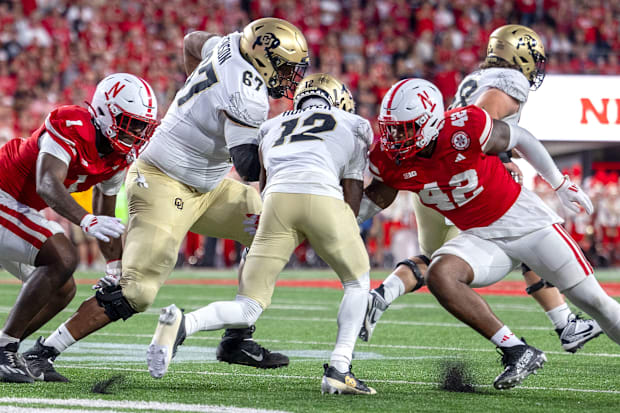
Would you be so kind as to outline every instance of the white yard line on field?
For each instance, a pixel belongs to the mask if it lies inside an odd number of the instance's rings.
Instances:
[[[225,406],[194,404],[157,402],[137,401],[132,401],[128,400],[118,401],[90,399],[55,399],[21,398],[4,397],[0,399],[0,406],[4,409],[11,406],[2,406],[2,404],[15,404],[19,405],[28,404],[33,404],[49,406],[85,407],[90,408],[114,408],[133,411],[138,410],[151,412],[158,411],[165,411],[223,413],[287,413],[283,411],[249,408],[244,408],[232,406]],[[62,413],[67,412],[71,412],[75,413],[84,410],[77,410],[63,409],[57,412],[53,409],[45,408],[46,412]],[[40,412],[42,410],[28,410]],[[96,411],[101,413],[101,409]],[[92,412],[95,410],[86,410]]]

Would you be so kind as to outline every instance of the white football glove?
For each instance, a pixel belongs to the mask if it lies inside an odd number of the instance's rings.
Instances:
[[[96,284],[92,286],[93,290],[97,289],[101,289],[110,287],[114,287],[119,285],[120,279],[122,272],[122,266],[121,268],[122,260],[116,260],[108,261],[105,268],[105,273],[104,277],[100,278]]]
[[[104,242],[109,242],[110,238],[118,238],[123,234],[125,227],[119,218],[102,215],[96,216],[91,214],[87,214],[81,220],[80,225],[83,231]]]
[[[557,195],[565,208],[574,214],[579,213],[580,209],[579,206],[583,207],[587,214],[591,214],[593,211],[593,205],[587,194],[578,186],[570,181],[569,177],[565,175],[561,184],[555,190]]]

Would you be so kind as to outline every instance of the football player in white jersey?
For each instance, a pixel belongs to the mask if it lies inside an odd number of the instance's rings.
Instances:
[[[148,308],[175,265],[180,245],[188,231],[215,237],[235,240],[249,246],[256,230],[255,225],[262,206],[258,192],[250,186],[234,180],[224,178],[234,165],[240,176],[247,181],[257,181],[260,173],[257,138],[259,127],[267,118],[269,106],[268,98],[292,97],[297,84],[302,78],[309,61],[307,43],[302,33],[293,25],[281,19],[265,18],[251,22],[243,31],[220,36],[202,32],[189,33],[184,40],[184,63],[188,77],[184,86],[180,89],[147,148],[129,170],[126,182],[130,217],[122,262],[117,275],[105,277],[99,281],[96,296],[83,302],[75,315],[55,331],[44,343],[61,352],[78,340],[114,321],[127,318]],[[274,368],[288,365],[288,359],[285,355],[269,352],[251,339],[253,328],[228,331],[217,351],[218,360],[264,368]]]
[[[373,137],[369,122],[353,113],[354,102],[347,88],[328,74],[314,74],[304,79],[295,95],[294,108],[264,123],[259,134],[260,152],[263,166],[261,181],[264,199],[264,206],[257,232],[242,272],[238,293],[234,301],[216,302],[184,316],[174,304],[163,310],[148,353],[149,371],[153,377],[163,377],[180,339],[199,331],[253,325],[263,311],[270,305],[277,278],[297,245],[307,239],[321,258],[333,268],[344,285],[344,295],[338,314],[338,337],[329,365],[325,363],[321,391],[331,393],[374,394],[375,390],[367,386],[351,373],[350,367],[354,345],[363,320],[369,281],[369,259],[355,219],[362,195],[363,175],[367,161],[367,152]]]
[[[486,58],[479,70],[467,76],[460,84],[452,108],[474,104],[486,110],[492,118],[499,119],[517,126],[523,106],[527,100],[530,88],[536,90],[542,83],[544,75],[545,52],[540,37],[532,30],[522,25],[506,25],[495,30],[490,36]],[[359,337],[366,341],[370,338],[378,320],[394,299],[403,294],[414,291],[423,285],[423,276],[429,263],[429,257],[447,241],[455,237],[459,231],[455,226],[448,223],[441,214],[423,205],[418,197],[414,195],[414,208],[418,224],[418,234],[422,255],[399,262],[394,272],[387,277],[382,285],[370,292],[365,323]],[[562,347],[569,352],[575,352],[587,342],[601,334],[602,330],[595,320],[583,319],[572,313],[558,289],[545,282],[524,264],[523,271],[527,286],[526,290],[542,306],[560,338]],[[519,183],[522,174],[506,152],[499,156]],[[377,211],[374,205],[370,204],[370,211]]]

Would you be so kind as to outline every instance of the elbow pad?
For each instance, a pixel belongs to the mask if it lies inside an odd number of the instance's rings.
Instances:
[[[250,182],[259,180],[260,172],[261,168],[258,151],[258,145],[252,144],[243,144],[230,148],[229,151],[231,156],[236,170],[243,180]]]

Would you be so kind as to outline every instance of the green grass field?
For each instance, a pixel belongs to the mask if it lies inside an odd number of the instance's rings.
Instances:
[[[215,350],[221,335],[220,331],[199,333],[187,339],[163,380],[152,379],[146,369],[145,352],[155,328],[159,308],[172,303],[191,311],[212,301],[232,299],[237,289],[233,286],[203,285],[165,285],[151,310],[123,322],[113,324],[71,347],[56,360],[57,369],[71,379],[70,383],[0,384],[0,412],[214,412],[284,411],[297,412],[431,412],[444,411],[457,412],[518,411],[581,412],[620,411],[620,347],[603,335],[575,354],[564,353],[547,317],[531,298],[523,296],[485,296],[492,308],[513,331],[547,353],[548,360],[544,369],[513,390],[497,392],[490,383],[502,370],[498,354],[490,343],[447,313],[430,294],[412,294],[400,298],[382,318],[370,343],[357,342],[352,372],[378,390],[375,396],[352,396],[322,395],[319,388],[324,364],[328,360],[336,338],[336,316],[342,293],[339,289],[278,287],[272,305],[259,320],[254,338],[269,349],[283,352],[291,357],[290,367],[266,371],[220,363],[215,360]],[[440,390],[440,373],[444,363],[463,361],[472,376],[475,393],[457,393]],[[0,319],[3,323],[18,293],[19,285],[6,283],[13,277],[0,271]],[[43,328],[40,334],[46,336],[76,310],[81,301],[92,294],[90,286],[81,284],[76,297],[68,308]],[[326,271],[287,271],[279,279],[337,279],[334,273]],[[176,272],[172,278],[236,278],[231,272]],[[110,386],[108,394],[92,393],[93,384],[120,375],[120,381]],[[620,271],[598,272],[601,281],[620,281]],[[20,346],[23,352],[32,345],[35,335]],[[78,278],[97,278],[97,273],[83,273]],[[382,279],[387,273],[375,272],[373,278]]]

